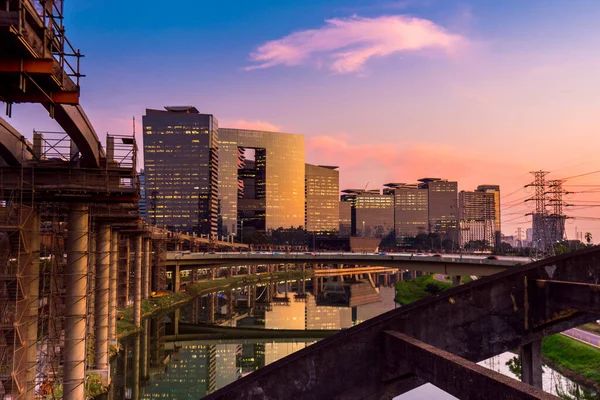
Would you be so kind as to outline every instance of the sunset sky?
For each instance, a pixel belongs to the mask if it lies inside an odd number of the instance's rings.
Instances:
[[[84,54],[81,102],[99,134],[131,132],[133,115],[141,138],[140,120],[145,108],[161,108],[165,105],[194,105],[202,112],[215,114],[221,126],[278,130],[306,135],[307,162],[340,166],[340,187],[378,188],[385,182],[413,182],[426,175],[458,180],[460,190],[472,190],[479,184],[500,184],[504,198],[503,234],[513,235],[518,227],[530,228],[530,206],[520,203],[532,191],[520,190],[531,178],[529,170],[548,170],[552,180],[600,170],[598,158],[600,113],[600,0],[512,0],[496,1],[412,0],[388,1],[367,0],[177,1],[65,0],[67,36]],[[57,130],[40,105],[15,105],[10,123],[30,138],[32,129]],[[600,218],[600,199],[593,186],[570,186],[567,201],[580,207],[569,216]],[[600,221],[574,218],[567,225],[569,238],[574,238],[574,230],[589,231],[600,241]],[[567,180],[566,185],[600,185],[600,173]]]

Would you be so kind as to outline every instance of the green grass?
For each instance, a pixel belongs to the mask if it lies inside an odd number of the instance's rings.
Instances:
[[[542,351],[543,355],[552,361],[588,379],[600,384],[600,350],[562,335],[556,335],[547,337],[542,340]]]
[[[430,295],[426,290],[428,284],[436,286],[441,291],[448,289],[453,286],[449,283],[441,282],[434,279],[434,275],[426,275],[412,280],[399,282],[396,286],[397,291],[396,302],[405,305],[421,299]]]

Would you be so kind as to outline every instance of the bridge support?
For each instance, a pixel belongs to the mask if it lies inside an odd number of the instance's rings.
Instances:
[[[116,328],[117,306],[117,281],[118,259],[118,233],[114,228],[111,232],[110,249],[109,287],[109,300],[108,333],[108,337],[112,345],[116,345]]]
[[[85,382],[85,353],[87,298],[88,248],[89,222],[89,210],[86,204],[73,204],[69,212],[67,244],[67,268],[65,306],[64,370],[63,391],[65,400],[77,400],[85,398],[84,386]]]
[[[134,300],[133,323],[136,328],[141,328],[141,315],[142,283],[142,243],[143,239],[141,234],[137,234],[133,237],[134,251],[134,280],[133,284]]]
[[[462,284],[462,276],[458,275],[454,275],[453,277],[452,275],[452,286],[458,286]]]
[[[148,336],[149,323],[148,318],[142,322],[141,343],[140,355],[141,361],[140,375],[142,380],[146,380],[149,378],[148,373],[148,344],[149,334]]]
[[[25,399],[33,399],[35,395],[38,332],[39,286],[40,250],[40,222],[39,211],[33,206],[29,219],[31,238],[25,238],[29,240],[29,252],[25,251],[20,257],[19,264],[24,265],[28,281],[29,287],[24,289],[28,298],[27,303],[27,314],[26,368],[26,390]],[[22,281],[27,282],[27,278]]]
[[[150,286],[150,278],[149,280],[150,272],[150,255],[151,239],[147,238],[143,238],[142,255],[142,272],[141,276],[142,284],[142,299],[146,299],[149,298]]]
[[[520,356],[522,372],[522,380],[523,382],[538,388],[542,389],[542,349],[541,340],[536,340],[520,347]]]
[[[108,361],[108,330],[109,308],[109,285],[110,277],[111,235],[110,226],[106,223],[100,223],[98,227],[96,250],[97,250],[96,259],[95,305],[95,368],[99,370],[105,371],[108,378],[109,359]]]
[[[174,293],[178,293],[180,289],[181,283],[181,275],[180,266],[179,262],[177,262],[172,273],[172,289]]]

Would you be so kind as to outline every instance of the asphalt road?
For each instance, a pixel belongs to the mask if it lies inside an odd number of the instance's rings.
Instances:
[[[563,335],[570,337],[600,349],[600,336],[577,328],[573,328],[566,331],[562,332]]]

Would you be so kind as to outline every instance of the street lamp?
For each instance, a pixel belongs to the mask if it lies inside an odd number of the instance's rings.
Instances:
[[[366,237],[365,222],[366,221],[362,221],[363,229],[362,228],[363,232],[363,237]]]

